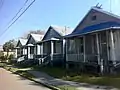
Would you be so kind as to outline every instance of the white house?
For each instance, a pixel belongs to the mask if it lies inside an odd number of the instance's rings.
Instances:
[[[28,39],[24,39],[22,38],[18,40],[16,47],[16,58],[20,58],[19,57],[27,55],[27,49],[25,47],[27,40]]]
[[[30,34],[27,41],[26,45],[27,49],[27,59],[34,59],[37,54],[39,54],[39,50],[38,49],[40,48],[38,44],[37,46],[36,43],[42,40],[44,35],[38,34]]]

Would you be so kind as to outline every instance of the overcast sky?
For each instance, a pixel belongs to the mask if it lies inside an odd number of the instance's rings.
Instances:
[[[15,24],[13,25],[1,36],[1,33],[5,30],[6,26],[8,23],[21,7],[25,1],[26,0],[4,0],[4,4],[3,5],[1,9],[0,7],[0,44],[2,44],[7,41],[11,39],[15,39],[24,35],[24,33],[28,32],[30,30],[35,30],[40,29],[45,30],[51,25],[67,26],[73,28],[77,27],[76,26],[87,13],[89,9],[93,6],[94,6],[98,3],[102,4],[102,8],[107,11],[110,11],[110,0],[36,0],[36,2],[25,12],[23,16],[19,18]],[[119,11],[120,5],[120,0],[111,0],[112,3],[111,8],[112,12],[118,15],[120,15],[120,9]],[[29,3],[33,0],[29,0],[28,5]]]

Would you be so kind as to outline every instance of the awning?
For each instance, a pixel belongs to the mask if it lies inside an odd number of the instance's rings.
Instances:
[[[82,35],[94,32],[106,30],[112,28],[116,27],[120,27],[120,23],[116,22],[106,22],[102,23],[94,25],[89,26],[84,28],[85,29],[79,30],[78,29],[74,31],[70,34],[65,36],[65,38],[70,37],[81,35]]]

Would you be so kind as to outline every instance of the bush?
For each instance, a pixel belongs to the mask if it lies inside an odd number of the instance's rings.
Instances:
[[[0,67],[5,67],[7,65],[4,63],[0,63]]]
[[[14,57],[14,55],[12,54],[8,56],[8,63],[13,63],[12,60]]]
[[[0,60],[1,62],[5,62],[5,60],[4,53],[2,52],[0,52]]]

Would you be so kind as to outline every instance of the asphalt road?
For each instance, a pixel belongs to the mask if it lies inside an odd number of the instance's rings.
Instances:
[[[51,90],[41,85],[34,82],[21,77],[17,75],[10,73],[12,72],[7,71],[4,69],[0,68],[0,90]]]

